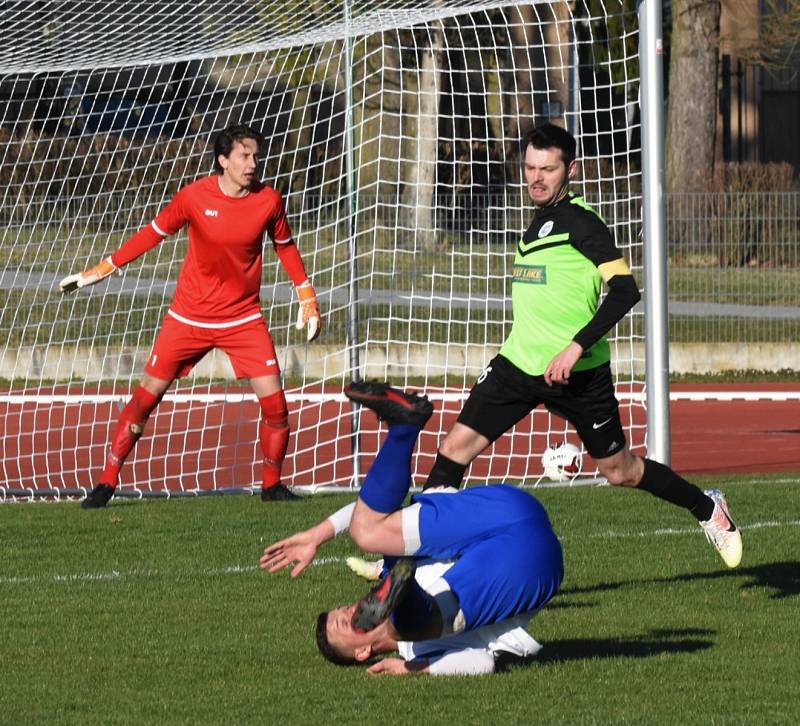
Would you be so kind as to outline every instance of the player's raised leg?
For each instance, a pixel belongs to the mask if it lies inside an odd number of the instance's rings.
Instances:
[[[403,423],[416,425],[421,429],[430,418],[433,412],[433,407],[427,397],[411,392],[407,392],[391,386],[387,383],[373,380],[354,381],[344,387],[344,393],[349,399],[366,407],[375,412],[379,420],[392,424],[399,424]]]
[[[366,551],[392,555],[404,555],[401,515],[398,511],[407,495],[411,482],[411,457],[421,429],[432,415],[433,407],[427,397],[393,388],[385,383],[373,381],[361,381],[350,384],[343,389],[346,396],[372,410],[389,425],[388,434],[366,476],[350,524],[350,536],[357,545]]]
[[[344,393],[353,401],[373,410],[379,419],[388,423],[389,431],[365,479],[350,524],[350,535],[354,542],[367,551],[399,554],[405,551],[400,508],[408,492],[411,482],[411,457],[421,429],[432,415],[433,407],[427,397],[393,388],[386,383],[375,381],[358,381],[345,386]],[[415,564],[413,559],[401,557],[390,568],[382,580],[358,602],[352,616],[353,627],[360,631],[372,630],[385,620],[405,598],[416,595],[417,600],[423,595],[414,581]],[[428,610],[432,607],[432,599],[426,596],[424,600]]]

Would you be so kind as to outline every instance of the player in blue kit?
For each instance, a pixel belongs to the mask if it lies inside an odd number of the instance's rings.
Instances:
[[[529,618],[555,595],[563,577],[562,550],[544,509],[535,498],[514,486],[494,485],[460,490],[448,488],[413,496],[410,506],[402,507],[411,482],[411,455],[422,427],[433,412],[428,399],[391,388],[385,383],[357,382],[344,389],[349,398],[368,407],[389,424],[388,434],[364,481],[358,500],[338,511],[315,526],[265,548],[260,567],[274,573],[293,563],[292,576],[296,576],[313,560],[319,546],[347,528],[353,541],[364,551],[384,554],[384,578],[361,601],[323,613],[318,617],[317,640],[322,654],[335,663],[363,662],[378,654],[398,650],[402,658],[381,660],[370,668],[372,673],[425,671],[436,674],[492,672],[495,653],[505,651],[520,655],[534,654],[540,646],[524,631]]]

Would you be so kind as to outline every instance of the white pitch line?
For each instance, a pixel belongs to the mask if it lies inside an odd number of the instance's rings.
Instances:
[[[47,582],[61,583],[114,581],[126,578],[153,578],[161,576],[174,577],[174,574],[152,570],[133,570],[126,572],[115,571],[96,573],[86,573],[62,574],[43,576],[0,576],[0,584],[27,584]],[[221,568],[216,568],[186,573],[188,576],[213,577],[221,575],[244,574],[258,571],[258,565],[231,565]],[[343,563],[344,558],[333,556],[319,558],[312,562],[310,566],[324,566]]]
[[[111,581],[140,574],[135,571],[127,573],[122,573],[115,571],[104,573],[89,573],[62,575],[38,576],[12,576],[0,577],[0,584],[27,584],[41,582],[68,582],[101,581]],[[151,572],[147,576],[155,573]]]
[[[559,539],[567,541],[581,539],[616,539],[643,538],[653,536],[686,535],[702,534],[702,530],[697,527],[687,528],[668,528],[628,533],[622,532],[610,531],[586,535],[559,535]],[[786,522],[771,521],[759,522],[741,526],[740,530],[744,531],[782,527],[795,527],[800,526],[800,519]]]
[[[751,391],[670,391],[670,401],[687,401],[694,402],[717,401],[727,402],[734,401],[775,401],[779,402],[800,401],[800,391],[773,390]],[[1,394],[0,404],[15,405],[96,405],[114,403],[127,398],[127,394],[101,394],[93,395],[71,394]],[[255,394],[247,392],[242,393],[186,394],[167,394],[162,401],[178,404],[198,403],[211,404],[256,402]],[[327,393],[290,393],[285,394],[287,401],[294,403],[323,403],[327,402],[342,403],[349,401],[343,394]],[[458,402],[466,399],[470,391],[459,391],[455,392],[437,392],[428,394],[431,400],[446,402]],[[621,401],[645,402],[645,392],[617,392],[617,399]]]
[[[788,478],[765,479],[763,475],[756,478],[746,479],[742,479],[735,475],[730,475],[736,479],[732,482],[736,485],[741,485],[754,484],[766,486],[776,484],[796,484],[800,480],[797,476]]]
[[[800,400],[800,391],[751,391],[682,391],[670,392],[670,401],[721,401],[725,402],[734,401],[795,401]]]
[[[52,583],[99,582],[120,580],[124,578],[134,578],[175,577],[175,573],[161,572],[154,570],[133,570],[128,572],[110,571],[111,572],[63,574],[38,576],[0,576],[0,585]],[[699,535],[703,532],[695,526],[691,528],[669,528],[628,533],[611,531],[588,535],[572,535],[560,536],[561,540],[594,539],[617,539],[640,538],[652,536]],[[181,576],[214,577],[221,575],[246,574],[258,571],[258,565],[231,565],[225,567],[191,572]],[[781,522],[775,520],[748,524],[741,527],[743,531],[800,526],[800,519]],[[345,558],[334,556],[327,556],[316,559],[310,566],[338,565],[345,562]]]

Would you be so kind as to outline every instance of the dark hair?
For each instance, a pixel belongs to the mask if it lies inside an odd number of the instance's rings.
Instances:
[[[563,162],[568,166],[576,157],[576,140],[568,131],[551,123],[545,123],[535,127],[525,135],[523,142],[523,155],[528,146],[532,146],[537,149],[545,149],[556,148],[561,151]]]
[[[316,640],[318,648],[322,656],[332,663],[339,665],[354,665],[357,661],[353,658],[348,656],[344,656],[335,649],[328,639],[327,630],[328,612],[322,612],[318,615],[316,629]]]
[[[232,125],[217,134],[214,144],[214,163],[215,171],[221,174],[223,170],[218,160],[219,155],[227,157],[231,154],[234,144],[245,139],[251,139],[256,141],[259,150],[262,148],[264,140],[260,134],[248,126],[242,125]]]

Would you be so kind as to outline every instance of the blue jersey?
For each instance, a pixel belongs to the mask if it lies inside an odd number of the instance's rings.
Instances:
[[[440,492],[417,494],[411,501],[419,506],[419,547],[413,556],[456,561],[442,576],[458,599],[465,619],[465,629],[470,630],[539,609],[545,605],[557,591],[563,577],[562,549],[543,507],[533,496],[518,488],[506,485],[491,485],[469,488],[453,493]]]

